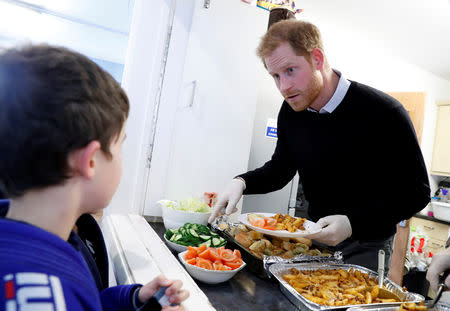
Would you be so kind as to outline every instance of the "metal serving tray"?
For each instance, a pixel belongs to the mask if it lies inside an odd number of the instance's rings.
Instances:
[[[358,306],[352,307],[347,309],[347,311],[396,311],[398,310],[398,306],[392,306],[388,307],[382,306],[370,306],[367,305],[363,306]],[[435,306],[431,309],[427,309],[430,311],[432,310],[437,311],[450,311],[450,306],[448,303],[442,302],[437,302]]]
[[[361,306],[380,307],[393,307],[398,308],[402,302],[394,303],[387,303],[365,304],[358,305],[330,306],[320,305],[308,300],[299,293],[282,278],[283,274],[290,273],[291,268],[295,268],[300,271],[308,271],[322,269],[328,270],[339,269],[343,269],[348,271],[352,268],[361,272],[367,273],[372,277],[378,277],[377,273],[364,267],[350,264],[314,263],[305,263],[281,264],[274,264],[269,267],[269,270],[274,277],[280,282],[280,288],[283,293],[295,306],[301,310],[331,310],[346,309],[352,307]],[[417,294],[405,291],[399,286],[390,280],[385,278],[384,283],[387,289],[396,294],[402,301],[413,302],[419,302],[424,300],[424,296]]]
[[[233,223],[226,220],[217,220],[214,224],[210,226],[212,230],[218,234],[227,241],[227,248],[238,249],[241,251],[243,260],[246,262],[247,266],[246,268],[262,279],[267,279],[271,280],[273,279],[268,271],[269,266],[276,263],[287,263],[310,262],[327,262],[342,263],[343,261],[341,252],[337,252],[333,253],[321,246],[317,245],[313,242],[313,247],[323,252],[324,250],[332,254],[324,257],[301,254],[289,259],[285,259],[277,256],[266,256],[262,259],[253,254],[245,247],[235,240],[233,236],[227,230],[218,228],[218,223],[225,222],[231,227],[237,225],[241,225],[238,223]]]

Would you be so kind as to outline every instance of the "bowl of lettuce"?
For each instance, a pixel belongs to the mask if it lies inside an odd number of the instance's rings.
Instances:
[[[206,225],[211,214],[212,209],[209,205],[205,203],[201,200],[196,198],[185,198],[187,199],[173,201],[171,200],[161,200],[157,202],[161,207],[163,220],[166,229],[173,229],[181,227],[186,223],[197,224],[201,224]]]

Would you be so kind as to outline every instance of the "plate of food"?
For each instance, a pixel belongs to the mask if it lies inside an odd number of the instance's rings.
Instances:
[[[320,232],[323,229],[315,223],[304,218],[290,216],[285,214],[263,213],[247,213],[239,215],[239,221],[248,227],[256,231],[273,236],[291,238],[301,237]]]

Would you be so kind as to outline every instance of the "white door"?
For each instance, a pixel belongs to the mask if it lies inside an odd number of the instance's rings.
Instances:
[[[247,171],[257,99],[257,74],[262,66],[255,53],[259,39],[267,28],[268,12],[245,4],[237,0],[212,0],[208,9],[204,7],[205,0],[188,1],[184,0],[177,2],[165,75],[162,90],[152,159],[147,188],[144,214],[151,216],[162,215],[155,202],[160,199],[180,199],[190,196],[202,196],[205,191],[220,191],[235,175]]]

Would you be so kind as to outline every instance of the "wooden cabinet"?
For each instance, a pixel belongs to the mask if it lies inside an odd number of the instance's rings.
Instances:
[[[426,93],[422,92],[392,92],[388,94],[400,101],[408,113],[415,129],[419,144],[420,144],[421,140],[423,125],[424,114]],[[389,276],[390,279],[400,285],[401,285],[403,281],[405,257],[409,238],[409,220],[407,220],[403,226],[397,225],[397,232],[395,236],[393,253],[392,255]]]
[[[437,175],[450,176],[450,101],[442,101],[437,103],[438,105],[438,111],[437,115],[435,137],[432,161],[431,168],[431,173]]]
[[[410,226],[414,227],[422,233],[427,236],[427,246],[433,254],[435,254],[445,249],[445,245],[449,235],[449,231],[450,227],[449,225],[429,220],[416,217],[411,218]]]

